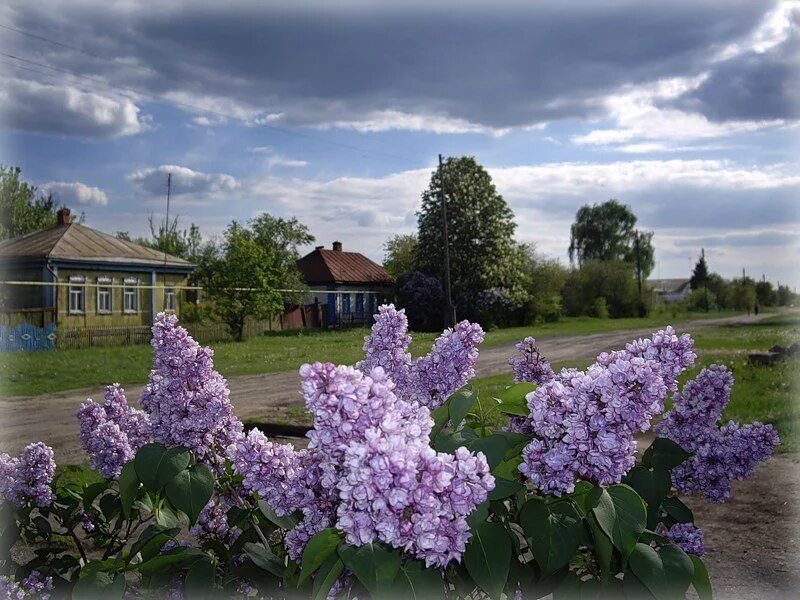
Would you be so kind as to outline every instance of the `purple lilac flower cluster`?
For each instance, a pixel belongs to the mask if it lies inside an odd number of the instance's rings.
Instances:
[[[106,388],[104,401],[101,406],[90,399],[82,403],[77,413],[82,444],[90,459],[92,468],[108,478],[118,477],[124,465],[133,458],[138,449],[150,441],[150,420],[144,412],[131,408],[128,404],[122,388],[117,383]]]
[[[515,383],[526,382],[542,385],[555,379],[555,374],[550,364],[541,353],[534,337],[527,337],[515,346],[520,355],[509,358],[508,363],[512,368]],[[524,435],[531,435],[535,432],[529,417],[511,416],[505,430]]]
[[[231,503],[224,497],[213,497],[199,514],[196,524],[192,528],[191,532],[200,542],[210,541],[214,540],[229,544],[233,544],[242,531],[235,527],[231,527],[228,522],[227,515],[228,511],[231,507]]]
[[[152,328],[153,336],[151,343],[155,350],[154,367],[151,371],[148,383],[141,395],[140,404],[149,415],[154,441],[169,445],[179,445],[190,448],[200,459],[217,466],[222,452],[242,434],[242,424],[234,415],[225,379],[213,369],[212,349],[200,346],[182,327],[177,326],[177,316],[159,313]]]
[[[684,552],[698,556],[704,556],[705,550],[703,539],[703,531],[691,523],[675,523],[666,533],[665,537],[671,542],[681,548]]]
[[[475,375],[474,366],[478,355],[477,346],[483,341],[484,333],[479,325],[464,320],[451,329],[445,330],[435,342],[431,351],[428,355],[412,360],[408,350],[412,337],[407,333],[408,323],[404,310],[396,310],[393,304],[380,306],[370,335],[366,337],[364,347],[366,358],[357,364],[357,368],[367,375],[376,367],[381,367],[395,385],[394,394],[408,402],[416,402],[433,410],[445,402],[449,396],[462,387]]]
[[[687,382],[682,391],[674,395],[674,407],[654,429],[657,433],[676,442],[694,456],[672,470],[673,484],[681,494],[703,494],[709,501],[720,502],[731,497],[731,481],[746,479],[754,473],[759,463],[768,460],[780,441],[774,427],[757,422],[742,426],[732,421],[720,426],[718,422],[724,409],[728,402],[734,381],[731,373],[724,366],[712,365],[702,371],[694,380]]]
[[[29,576],[20,583],[14,581],[6,576],[0,576],[0,600],[25,600],[29,598],[35,598],[41,600],[49,600],[51,596],[49,593],[54,589],[53,581],[52,577],[45,577],[38,571],[33,570]]]
[[[367,375],[354,368],[318,363],[301,367],[302,391],[314,420],[314,428],[308,435],[310,441],[308,451],[294,452],[292,448],[271,443],[259,432],[252,432],[227,450],[236,472],[243,476],[245,488],[265,498],[280,516],[300,509],[305,519],[285,536],[290,555],[297,558],[312,534],[334,524],[344,532],[348,542],[358,546],[378,540],[398,548],[404,548],[431,565],[442,566],[461,557],[469,536],[466,516],[485,499],[495,485],[484,456],[460,448],[454,456],[433,451],[428,438],[433,424],[427,407],[407,402],[394,395],[394,384],[382,368],[375,368]]]
[[[509,358],[508,363],[512,368],[515,383],[524,382],[534,383],[538,385],[542,385],[555,379],[555,374],[550,364],[541,353],[534,337],[527,337],[515,345],[515,347],[519,354],[519,356]]]
[[[552,380],[546,382],[526,397],[531,410],[529,423],[535,437],[523,451],[523,463],[518,468],[544,492],[558,495],[573,492],[575,481],[579,478],[606,485],[618,483],[633,465],[636,446],[634,432],[647,430],[653,416],[663,411],[664,402],[678,374],[693,363],[695,356],[692,350],[693,342],[688,336],[677,337],[671,328],[655,333],[650,340],[639,340],[628,345],[625,350],[601,354],[595,363],[584,372],[566,368]]]
[[[55,463],[53,459],[53,449],[40,442],[36,442],[25,447],[19,457],[13,458],[6,453],[0,454],[0,495],[11,504],[18,508],[22,508],[30,501],[40,507],[46,507],[52,504],[54,497],[51,486],[55,471]]]

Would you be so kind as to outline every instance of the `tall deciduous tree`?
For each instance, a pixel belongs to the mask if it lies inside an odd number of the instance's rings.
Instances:
[[[387,272],[396,277],[403,273],[412,271],[415,266],[415,260],[418,244],[418,240],[416,234],[398,234],[389,238],[384,244],[384,248],[385,256],[383,265]]]
[[[291,289],[298,290],[305,287],[297,267],[298,247],[315,241],[307,228],[296,220],[276,218],[265,213],[249,221],[246,227],[234,221],[225,232],[223,242],[211,252],[204,253],[198,272],[198,276],[214,304],[214,311],[227,325],[235,340],[241,340],[247,317],[261,319],[282,313],[285,302],[296,299],[279,290]]]
[[[616,200],[612,199],[601,204],[585,205],[579,209],[571,229],[571,237],[569,249],[570,260],[580,265],[588,260],[613,261],[620,260],[631,263],[640,273],[643,280],[651,273],[655,264],[652,240],[653,233],[636,231],[637,218],[629,206],[622,204]]]
[[[422,204],[418,214],[418,245],[416,259],[417,269],[444,282],[442,214],[441,193],[443,188],[447,207],[452,296],[459,318],[482,318],[486,305],[486,298],[494,296],[524,301],[524,291],[519,281],[519,256],[514,239],[515,226],[513,213],[501,195],[497,192],[489,174],[472,156],[446,159],[441,174],[438,169],[432,173],[429,187],[422,193]]]
[[[17,167],[8,167],[0,166],[0,240],[8,239],[20,236],[42,229],[51,227],[55,224],[57,207],[52,195],[45,196],[38,192],[36,187],[29,184],[20,177],[21,169]]]

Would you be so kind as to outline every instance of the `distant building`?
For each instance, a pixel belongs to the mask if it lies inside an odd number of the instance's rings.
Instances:
[[[371,315],[375,313],[379,304],[393,296],[394,278],[381,266],[360,253],[343,251],[342,242],[334,241],[331,249],[327,249],[323,246],[317,246],[315,250],[298,260],[297,265],[306,283],[312,289],[312,302],[326,305],[325,321],[330,326],[345,324],[358,324],[371,322]]]
[[[4,285],[3,311],[5,324],[14,325],[25,321],[40,327],[53,322],[59,327],[86,327],[150,325],[156,312],[164,310],[179,312],[181,301],[179,286],[185,286],[194,265],[185,260],[72,222],[69,209],[63,208],[57,213],[57,222],[54,227],[0,242],[0,275],[4,281],[28,281],[34,283],[58,283],[64,285]]]
[[[651,279],[647,280],[647,285],[651,287],[661,301],[665,304],[680,301],[685,299],[691,290],[690,279]]]

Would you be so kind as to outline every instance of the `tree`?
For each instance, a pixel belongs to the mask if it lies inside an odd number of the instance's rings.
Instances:
[[[707,285],[709,274],[708,268],[704,253],[702,253],[693,270],[690,282],[690,286],[692,290],[700,289]]]
[[[398,234],[389,238],[384,244],[384,249],[385,255],[383,265],[387,272],[397,278],[400,274],[414,270],[418,241],[416,234]]]
[[[638,291],[635,279],[631,275],[631,265],[623,261],[610,261],[590,260],[584,262],[580,268],[574,269],[569,274],[563,293],[567,313],[574,316],[604,316],[604,311],[614,318],[635,316],[639,314],[639,306]],[[642,299],[646,302],[651,298],[646,296]]]
[[[690,286],[692,291],[702,291],[703,302],[702,307],[707,313],[710,309],[712,302],[709,298],[708,284],[709,274],[707,263],[706,263],[704,251],[702,251],[701,256],[694,268],[690,281]]]
[[[443,188],[447,208],[452,297],[459,318],[483,319],[487,305],[487,294],[497,297],[510,298],[519,305],[519,295],[524,300],[519,274],[519,256],[514,239],[515,226],[513,214],[503,198],[496,190],[487,171],[472,157],[449,158],[445,162],[442,171],[436,170],[432,174],[429,186],[422,194],[422,204],[418,214],[418,244],[416,256],[417,269],[444,282],[442,250],[443,244],[441,192]]]
[[[647,278],[655,265],[652,232],[641,232],[636,230],[637,218],[629,206],[621,204],[617,200],[611,199],[601,204],[584,205],[578,211],[571,229],[571,237],[569,249],[570,260],[580,265],[585,261],[592,260],[611,261],[620,260],[633,264],[643,280]]]
[[[779,285],[777,289],[778,301],[778,306],[788,306],[793,305],[796,301],[796,295],[791,290],[788,285]]]
[[[749,310],[753,308],[757,299],[756,297],[755,284],[754,280],[749,277],[743,277],[732,282],[731,287],[731,302],[734,309],[741,310]]]
[[[523,313],[520,321],[524,323],[546,322],[558,320],[562,313],[563,303],[561,294],[566,282],[568,273],[558,260],[548,258],[536,252],[534,244],[520,244],[520,251],[524,256],[522,271],[525,278],[524,285],[528,295],[528,299],[523,308]]]
[[[43,195],[37,192],[37,188],[27,183],[20,177],[21,169],[17,167],[8,167],[0,166],[0,240],[9,239],[54,226],[56,222],[56,213],[58,208],[52,195]]]
[[[188,229],[181,229],[178,215],[168,222],[164,220],[157,224],[152,213],[148,218],[150,237],[146,238],[141,237],[131,240],[130,235],[125,231],[116,232],[116,237],[135,242],[144,246],[182,258],[197,263],[201,253],[202,239],[199,228],[196,224],[191,223]]]
[[[778,294],[770,281],[760,281],[755,284],[755,293],[758,304],[762,306],[776,306],[778,303]]]
[[[212,245],[202,255],[197,275],[213,303],[214,313],[227,324],[233,338],[238,341],[242,340],[244,327],[248,318],[262,319],[283,312],[285,300],[291,300],[292,296],[280,291],[287,289],[299,290],[305,287],[296,265],[299,256],[298,247],[314,241],[307,228],[295,219],[285,220],[263,213],[244,226],[234,221],[225,232],[223,242],[218,246]]]

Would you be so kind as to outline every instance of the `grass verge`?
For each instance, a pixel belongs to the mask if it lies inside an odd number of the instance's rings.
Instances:
[[[125,347],[91,348],[34,353],[14,352],[0,353],[0,393],[4,396],[26,396],[106,385],[113,382],[124,384],[142,383],[146,381],[152,361],[152,350],[149,344]],[[318,360],[350,365],[363,358],[363,340],[368,331],[367,327],[338,331],[299,331],[270,334],[251,338],[242,342],[213,344],[215,367],[226,377],[295,370],[303,363]],[[515,342],[529,335],[543,338],[558,335],[583,335],[628,329],[655,328],[665,324],[710,317],[705,313],[689,313],[670,315],[660,313],[645,318],[601,319],[584,317],[570,318],[554,323],[494,330],[487,333],[483,347]],[[432,333],[416,333],[410,350],[414,356],[427,353],[437,334]],[[712,313],[711,318],[729,316],[734,313]]]

